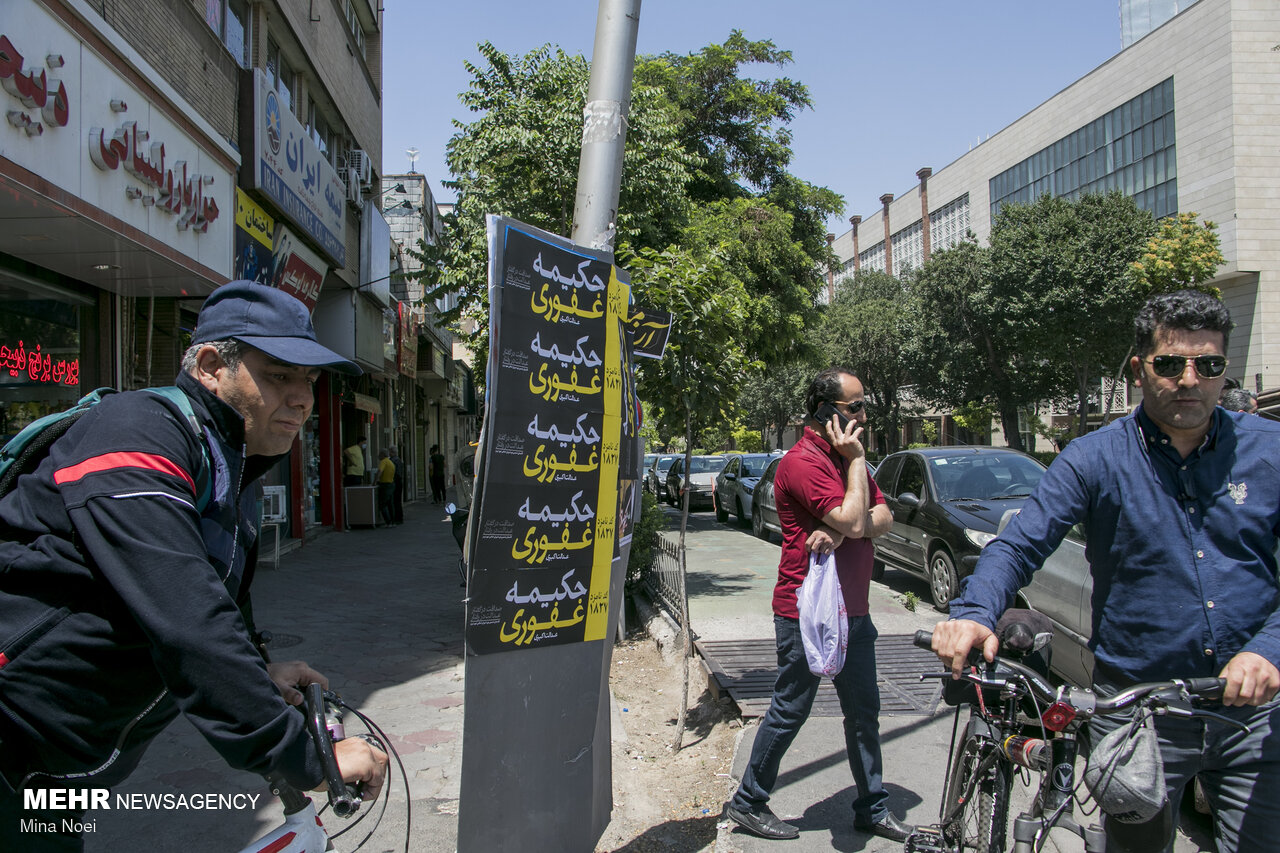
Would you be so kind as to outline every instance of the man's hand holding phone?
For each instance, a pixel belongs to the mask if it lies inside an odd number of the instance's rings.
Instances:
[[[844,415],[830,401],[820,405],[815,417],[826,425],[827,438],[833,449],[849,460],[856,460],[865,456],[865,449],[860,440],[864,430],[857,422]]]

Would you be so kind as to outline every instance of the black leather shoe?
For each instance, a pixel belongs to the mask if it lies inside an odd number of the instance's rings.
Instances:
[[[788,840],[798,838],[799,832],[795,827],[781,820],[765,805],[754,811],[740,810],[727,803],[723,814],[751,834],[768,840]]]
[[[887,812],[884,818],[874,824],[865,824],[855,823],[855,830],[895,841],[904,841],[914,831],[915,827],[899,821],[892,812]]]

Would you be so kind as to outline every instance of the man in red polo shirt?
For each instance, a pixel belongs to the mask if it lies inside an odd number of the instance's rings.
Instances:
[[[863,387],[852,371],[833,367],[823,371],[810,383],[806,397],[807,422],[803,437],[780,461],[774,480],[777,509],[784,538],[773,603],[779,672],[769,709],[762,721],[740,786],[724,813],[746,831],[768,840],[798,838],[798,829],[775,816],[767,804],[778,775],[780,762],[811,710],[821,679],[809,671],[799,628],[797,592],[809,568],[810,552],[833,553],[849,618],[848,646],[844,668],[833,680],[843,711],[847,755],[859,794],[852,804],[855,829],[894,840],[903,841],[912,830],[888,810],[882,779],[882,762],[878,726],[879,703],[874,646],[877,632],[870,618],[868,597],[873,558],[871,538],[887,533],[893,519],[867,469],[861,438],[866,417]]]

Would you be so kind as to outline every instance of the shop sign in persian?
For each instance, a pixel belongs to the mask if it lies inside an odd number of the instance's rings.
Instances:
[[[259,191],[289,220],[317,244],[336,268],[346,266],[345,226],[344,209],[346,189],[337,172],[289,109],[284,107],[261,69],[253,69],[252,166],[246,175],[250,187]]]
[[[606,257],[512,220],[490,217],[491,342],[479,514],[473,529],[466,637],[471,653],[480,654],[603,639],[607,628],[611,563],[616,553],[620,453],[624,416],[624,327],[630,286]]]

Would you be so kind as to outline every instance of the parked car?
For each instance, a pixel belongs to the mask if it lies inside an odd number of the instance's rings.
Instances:
[[[666,474],[677,456],[663,454],[656,457],[646,468],[644,479],[644,487],[660,500],[666,500]]]
[[[1092,684],[1093,655],[1087,646],[1091,633],[1091,614],[1092,578],[1085,554],[1085,540],[1082,525],[1075,525],[1038,571],[1033,574],[1031,582],[1016,595],[1015,606],[1035,610],[1045,615],[1053,624],[1054,632],[1050,665],[1053,671],[1067,682],[1077,685]],[[1018,511],[1009,510],[1003,514],[997,528],[998,535]]]
[[[759,453],[729,455],[728,461],[715,479],[714,504],[717,520],[726,523],[730,513],[734,513],[740,526],[750,522],[754,488],[770,462],[781,454]]]
[[[781,457],[776,455],[767,467],[754,488],[750,516],[753,533],[759,538],[769,541],[773,532],[781,536],[782,532],[778,516],[774,492],[774,480]],[[874,475],[876,468],[871,463],[866,462],[868,473]]]
[[[683,491],[687,486],[690,490],[689,499],[690,510],[713,508],[713,494],[715,477],[728,461],[724,456],[701,455],[692,457],[690,461],[690,472],[687,478],[683,474],[685,457],[681,455],[676,457],[667,472],[666,485],[666,500],[672,507],[678,507],[683,496]]]
[[[904,451],[887,456],[878,467],[875,478],[894,517],[890,532],[874,540],[878,574],[884,566],[892,566],[924,578],[928,582],[934,606],[943,613],[958,592],[961,579],[972,573],[982,547],[994,538],[1001,518],[1008,510],[1020,508],[1046,469],[1036,459],[1012,449],[985,447],[936,447]]]

